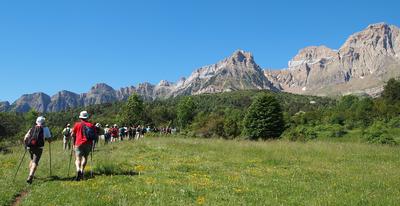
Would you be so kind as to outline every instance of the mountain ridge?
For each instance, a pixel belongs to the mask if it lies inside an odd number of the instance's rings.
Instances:
[[[214,64],[201,67],[193,71],[189,77],[179,79],[176,83],[163,80],[154,85],[147,82],[141,83],[136,86],[123,87],[116,90],[105,83],[94,84],[87,93],[79,94],[65,90],[58,92],[52,96],[39,92],[23,95],[13,103],[5,102],[0,102],[0,111],[9,111],[26,112],[33,108],[40,112],[48,112],[59,111],[74,107],[113,102],[126,100],[131,94],[136,93],[148,100],[173,97],[184,95],[193,95],[205,93],[215,93],[251,89],[279,91],[299,94],[325,96],[334,95],[341,95],[355,93],[363,93],[372,96],[376,96],[382,91],[384,82],[391,77],[400,76],[400,29],[396,26],[383,23],[370,24],[366,29],[350,35],[339,49],[335,50],[323,45],[317,46],[309,46],[301,49],[288,63],[288,67],[281,70],[274,70],[262,69],[255,61],[252,53],[241,50],[237,50],[231,55]]]

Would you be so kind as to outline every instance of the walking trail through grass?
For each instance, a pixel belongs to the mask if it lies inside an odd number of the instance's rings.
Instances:
[[[96,176],[80,182],[71,181],[75,168],[72,163],[70,177],[67,177],[69,157],[69,151],[63,151],[61,142],[52,142],[52,177],[49,177],[49,162],[48,145],[46,145],[33,185],[27,185],[25,181],[29,156],[26,157],[15,182],[11,181],[24,148],[13,148],[12,152],[0,155],[0,182],[1,186],[0,197],[0,205],[11,205],[21,193],[21,198],[17,200],[19,205],[400,205],[400,147],[394,147],[356,143],[337,143],[321,142],[295,143],[283,141],[258,142],[162,137],[150,137],[137,141],[125,141],[98,147],[94,155],[94,164],[88,164],[86,176],[92,168]]]

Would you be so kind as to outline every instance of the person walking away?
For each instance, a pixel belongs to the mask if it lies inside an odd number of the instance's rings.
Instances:
[[[29,163],[29,174],[27,180],[26,180],[28,184],[32,184],[34,176],[42,154],[44,145],[46,139],[50,144],[51,140],[51,134],[49,128],[45,126],[45,119],[43,116],[39,116],[36,120],[36,125],[31,128],[26,134],[24,138],[25,145],[26,147],[29,151],[31,160]]]
[[[80,121],[75,123],[72,134],[74,144],[76,160],[75,162],[77,174],[75,180],[80,181],[84,176],[84,171],[89,155],[92,150],[93,141],[94,141],[96,133],[96,128],[92,123],[88,121],[89,115],[87,111],[82,111],[79,116]]]
[[[95,125],[96,131],[96,138],[94,139],[93,150],[97,147],[96,146],[98,143],[101,133],[102,130],[101,129],[102,125],[100,123],[96,123]]]
[[[111,136],[110,129],[108,124],[106,124],[104,130],[104,143],[107,144],[110,142]]]
[[[136,134],[135,139],[138,140],[140,138],[142,130],[140,125],[139,124],[136,128]]]
[[[119,139],[121,142],[124,138],[125,134],[125,128],[122,126],[123,127],[119,128]]]
[[[111,142],[115,142],[117,140],[118,136],[118,131],[117,124],[114,124],[114,125],[111,130]]]
[[[69,151],[71,148],[71,135],[72,131],[70,127],[70,126],[69,122],[66,126],[66,128],[64,128],[62,132],[63,136],[63,149],[66,150],[68,148]]]

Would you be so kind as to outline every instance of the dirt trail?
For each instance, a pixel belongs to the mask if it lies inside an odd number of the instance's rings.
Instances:
[[[21,202],[24,197],[28,195],[28,191],[26,190],[24,190],[21,192],[16,196],[11,204],[11,206],[16,206],[20,205]]]

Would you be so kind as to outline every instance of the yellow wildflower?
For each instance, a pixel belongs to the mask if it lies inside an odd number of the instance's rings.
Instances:
[[[197,204],[201,205],[205,203],[205,197],[201,196],[198,197],[196,203],[197,201]]]

